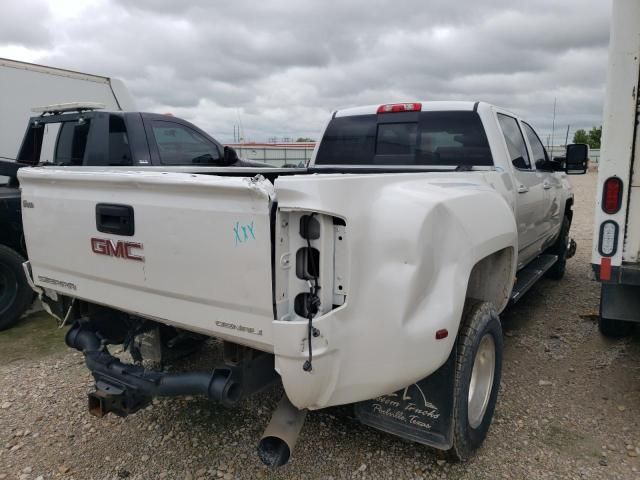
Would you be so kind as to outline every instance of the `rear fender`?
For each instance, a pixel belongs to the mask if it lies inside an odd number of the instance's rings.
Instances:
[[[365,400],[403,388],[428,376],[445,363],[455,342],[472,272],[482,260],[501,251],[516,252],[517,236],[513,212],[503,197],[490,187],[480,183],[477,174],[456,174],[456,181],[449,184],[440,181],[443,176],[425,174],[365,176],[329,175],[279,178],[275,184],[280,208],[291,210],[300,209],[322,213],[345,219],[347,240],[346,256],[349,289],[344,305],[314,319],[314,325],[321,333],[313,342],[313,373],[303,372],[302,366],[307,356],[307,322],[274,321],[274,349],[276,364],[289,398],[299,408],[317,408]],[[506,303],[515,272],[514,254],[505,254],[503,262],[485,261],[477,271],[492,276],[494,271],[483,265],[499,265],[502,272],[499,285],[494,289],[472,289],[475,294],[490,295],[498,310]],[[443,328],[449,332],[447,338],[436,340],[435,333]],[[438,184],[427,181],[437,176]]]

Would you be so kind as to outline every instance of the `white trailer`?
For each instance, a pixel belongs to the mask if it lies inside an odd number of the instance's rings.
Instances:
[[[640,83],[640,2],[636,0],[617,0],[613,3],[606,97],[605,102],[602,147],[599,165],[598,191],[596,201],[595,226],[592,263],[596,278],[602,285],[600,307],[600,330],[604,335],[615,337],[631,333],[635,323],[640,322],[640,170],[640,130],[638,126],[640,104],[638,98]]]
[[[95,102],[104,104],[107,110],[135,110],[135,104],[123,82],[117,79],[0,58],[0,159],[15,159],[19,150],[26,126],[33,113],[31,109],[38,106],[75,102]]]

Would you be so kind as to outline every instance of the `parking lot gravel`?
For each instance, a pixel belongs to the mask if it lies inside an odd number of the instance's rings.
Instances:
[[[233,410],[198,398],[162,399],[136,414],[123,419],[110,415],[100,420],[88,414],[86,395],[93,383],[80,354],[66,348],[54,320],[42,312],[32,313],[12,330],[0,333],[0,480],[97,479],[251,479],[262,478],[305,479],[379,478],[400,479],[640,479],[640,334],[619,341],[601,338],[597,328],[599,285],[589,277],[596,174],[570,177],[577,197],[572,233],[578,244],[577,255],[568,262],[567,276],[561,281],[541,280],[519,303],[502,313],[505,349],[501,391],[493,423],[484,446],[473,459],[463,464],[449,463],[444,453],[359,425],[348,406],[310,413],[289,465],[274,471],[259,463],[255,448],[281,393],[277,388],[243,402]]]

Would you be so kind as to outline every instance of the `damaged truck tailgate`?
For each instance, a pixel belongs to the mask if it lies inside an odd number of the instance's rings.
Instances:
[[[29,237],[30,263],[36,283],[57,289],[76,298],[104,304],[133,313],[138,313],[200,332],[225,338],[231,335],[237,342],[265,350],[272,350],[271,329],[273,314],[271,267],[270,211],[274,186],[263,178],[224,177],[148,171],[124,172],[93,172],[64,169],[29,169],[22,175],[23,197],[29,199],[30,208],[25,208],[23,218],[25,234]]]

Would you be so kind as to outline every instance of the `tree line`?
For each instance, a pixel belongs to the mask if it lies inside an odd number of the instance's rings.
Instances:
[[[588,132],[584,129],[578,129],[574,134],[573,143],[579,143],[588,144],[590,148],[595,149],[599,149],[601,145],[602,126],[598,127],[593,126]]]

